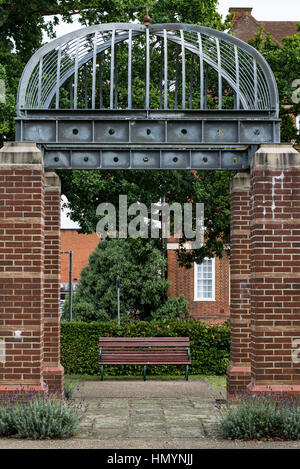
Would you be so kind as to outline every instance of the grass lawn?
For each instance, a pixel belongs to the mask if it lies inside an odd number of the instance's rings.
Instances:
[[[199,380],[199,379],[208,381],[213,388],[217,390],[222,390],[226,389],[226,375],[219,375],[221,376],[213,375],[190,375],[188,380]],[[65,375],[65,382],[67,387],[72,387],[77,385],[80,381],[85,380],[100,380],[99,376],[82,374],[84,375],[74,374],[69,375]],[[154,376],[150,375],[147,380],[185,380],[184,376],[175,375],[168,375]],[[141,377],[135,376],[112,376],[106,375],[103,380],[114,380],[118,381],[127,380],[143,380],[142,375]]]

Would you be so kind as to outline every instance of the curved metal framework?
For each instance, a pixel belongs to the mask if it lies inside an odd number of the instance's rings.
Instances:
[[[265,60],[253,47],[232,36],[203,26],[184,24],[161,24],[148,26],[119,23],[96,25],[73,32],[48,43],[35,53],[26,65],[20,82],[17,103],[17,129],[19,141],[33,140],[44,146],[46,164],[52,167],[113,167],[117,169],[134,167],[165,168],[198,168],[247,167],[251,153],[259,143],[279,142],[278,93],[273,73]],[[144,66],[136,72],[136,55],[140,62],[143,54]],[[123,47],[122,64],[118,51]],[[139,92],[134,92],[138,82]],[[124,67],[124,56],[127,62]]]

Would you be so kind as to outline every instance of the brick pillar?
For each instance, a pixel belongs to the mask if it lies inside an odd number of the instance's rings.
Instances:
[[[290,144],[262,145],[253,158],[251,164],[251,193],[252,197],[251,218],[251,236],[250,240],[251,260],[251,383],[248,387],[251,392],[261,392],[266,391],[300,393],[300,382],[299,343],[293,341],[300,339],[300,155]]]
[[[64,389],[64,379],[63,368],[60,364],[60,208],[60,182],[59,178],[55,172],[45,172],[45,257],[44,276],[45,280],[44,293],[44,363],[45,367],[44,372],[44,379],[48,386],[50,391],[62,393]]]
[[[31,388],[38,390],[44,389],[43,340],[44,314],[44,279],[43,275],[44,261],[44,175],[42,155],[34,143],[6,143],[0,151],[0,348],[1,352],[0,361],[0,393],[8,390],[12,391],[22,386],[26,389]]]
[[[231,223],[230,246],[230,313],[231,335],[231,363],[227,370],[227,394],[229,400],[234,400],[237,393],[245,391],[251,379],[250,364],[250,258],[250,175],[247,173],[237,173],[233,179],[231,185]]]

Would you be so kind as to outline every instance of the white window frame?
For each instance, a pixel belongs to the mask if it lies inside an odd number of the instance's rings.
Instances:
[[[299,135],[300,131],[300,116],[299,114],[296,118],[296,127]]]
[[[200,264],[194,263],[194,301],[200,301],[204,302],[209,301],[215,301],[215,258],[206,258],[203,260],[208,260],[212,261],[212,298],[210,298],[198,297],[198,291],[197,287],[198,281],[198,265]]]

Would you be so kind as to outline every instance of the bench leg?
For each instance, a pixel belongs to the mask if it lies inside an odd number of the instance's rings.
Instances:
[[[104,366],[102,364],[101,366],[101,381],[103,381],[104,370]]]
[[[146,364],[144,367],[144,371],[143,375],[144,377],[144,381],[146,381]]]
[[[186,365],[185,373],[185,377],[186,381],[188,381],[189,371],[189,365]]]

